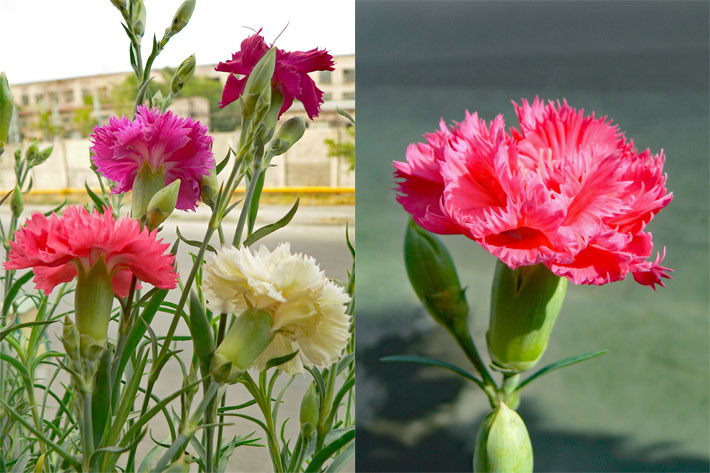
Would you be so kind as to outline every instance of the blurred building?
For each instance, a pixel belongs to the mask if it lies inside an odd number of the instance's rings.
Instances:
[[[121,86],[132,73],[115,73],[10,85],[18,111],[17,117],[20,139],[61,137],[76,138],[87,135],[94,123],[105,124],[111,116],[117,114],[117,107],[113,102],[115,89]],[[336,71],[317,72],[311,75],[318,87],[324,91],[325,102],[320,117],[312,124],[319,126],[345,126],[346,122],[336,112],[337,107],[353,113],[355,93],[355,55],[335,56]],[[210,104],[198,97],[176,99],[171,109],[183,116],[190,116],[210,126]],[[214,71],[215,65],[201,65],[196,68],[195,77],[207,77],[224,84],[228,74]],[[288,115],[303,114],[303,107],[296,103]],[[157,82],[165,80],[158,70],[153,74]]]

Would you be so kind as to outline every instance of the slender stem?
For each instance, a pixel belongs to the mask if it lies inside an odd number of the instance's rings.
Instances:
[[[449,329],[457,342],[482,378],[485,386],[484,391],[488,397],[492,407],[495,407],[497,386],[491,375],[482,360],[471,336],[466,321],[455,322],[454,328]]]
[[[217,443],[218,449],[215,455],[215,465],[218,465],[220,460],[220,455],[223,436],[224,413],[223,412],[219,414],[219,421],[217,439]],[[229,314],[221,313],[217,337],[217,342],[214,346],[218,346],[223,341],[226,330],[226,320]],[[220,407],[224,408],[226,403],[226,392],[221,398]]]
[[[91,409],[92,396],[90,392],[85,392],[82,396],[82,417],[80,426],[81,430],[83,452],[82,465],[83,471],[87,473],[91,471],[90,460],[94,449],[93,438],[92,415],[92,407]]]
[[[254,192],[256,188],[261,170],[258,165],[255,168],[254,173],[249,184],[238,223],[233,240],[233,246],[239,246],[242,234],[250,207]]]
[[[267,427],[266,433],[268,446],[270,453],[275,473],[284,473],[285,470],[281,461],[280,449],[278,443],[278,438],[274,427],[274,423],[271,410],[265,395],[259,388],[247,372],[242,378],[242,382],[255,399],[264,417],[266,427]]]

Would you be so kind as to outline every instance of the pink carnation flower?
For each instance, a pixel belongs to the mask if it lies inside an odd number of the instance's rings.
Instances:
[[[274,73],[272,79],[272,86],[280,90],[284,98],[279,117],[292,105],[294,99],[301,101],[310,119],[318,116],[320,106],[323,102],[323,91],[317,88],[314,81],[307,74],[316,71],[334,71],[334,63],[333,58],[326,50],[313,49],[306,51],[289,52],[276,48],[276,60]],[[241,44],[241,50],[232,55],[232,60],[219,63],[215,70],[229,73],[223,93],[220,107],[224,107],[238,99],[242,94],[249,75],[257,63],[271,47],[267,45],[259,30],[257,33],[243,40]],[[242,78],[237,78],[234,74],[240,74]]]
[[[32,268],[37,289],[42,290],[49,295],[56,285],[74,280],[80,267],[87,271],[100,259],[104,260],[112,282],[114,293],[121,297],[128,296],[132,275],[159,288],[169,289],[176,287],[177,277],[173,267],[174,257],[171,253],[163,254],[170,244],[155,240],[157,231],[141,230],[138,221],[130,218],[114,219],[110,209],[101,214],[96,210],[92,213],[79,206],[70,206],[65,209],[61,217],[53,214],[48,218],[37,211],[15,235],[15,241],[10,242],[11,250],[4,269],[21,269]]]
[[[467,112],[464,121],[449,128],[442,122],[440,130],[425,136],[426,143],[411,144],[407,151],[407,162],[395,162],[395,177],[400,179],[397,199],[422,227],[435,233],[461,233],[474,240],[513,269],[522,266],[543,263],[554,273],[578,284],[603,284],[623,279],[630,272],[638,283],[655,288],[655,283],[664,286],[661,278],[669,278],[668,269],[659,264],[666,252],[649,262],[652,251],[651,234],[643,231],[652,217],[672,200],[672,193],[666,193],[663,152],[653,156],[648,150],[639,153],[618,128],[602,117],[587,116],[565,103],[544,103],[536,98],[531,105],[524,99],[521,105],[514,104],[521,128],[506,133],[502,115],[488,123]]]
[[[200,123],[189,118],[181,118],[169,111],[165,113],[156,108],[150,109],[139,105],[134,121],[124,118],[112,117],[107,126],[94,128],[92,139],[93,162],[103,176],[117,184],[112,191],[116,193],[130,191],[137,175],[146,165],[152,173],[162,169],[166,186],[177,179],[181,180],[176,208],[184,210],[195,210],[200,196],[200,185],[202,178],[208,175],[215,165],[211,148],[213,139],[207,135],[207,128]]]

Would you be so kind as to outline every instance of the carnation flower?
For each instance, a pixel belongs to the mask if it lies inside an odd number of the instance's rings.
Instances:
[[[323,102],[323,91],[317,88],[314,81],[307,74],[316,71],[334,71],[334,62],[332,57],[327,51],[314,48],[308,51],[301,51],[289,52],[276,48],[276,62],[272,80],[272,86],[280,91],[284,98],[283,104],[279,113],[279,118],[292,104],[294,99],[301,101],[310,119],[318,116],[320,106]],[[229,73],[223,93],[220,107],[224,107],[238,99],[243,92],[249,75],[258,62],[270,48],[258,31],[257,33],[243,40],[241,44],[241,50],[232,55],[232,59],[218,64],[215,70]],[[235,73],[243,77],[238,79]]]
[[[61,217],[53,213],[49,218],[36,211],[16,233],[14,241],[10,241],[11,249],[4,269],[21,269],[32,268],[37,288],[49,295],[56,285],[73,280],[79,271],[87,272],[101,259],[106,266],[115,294],[121,297],[128,296],[132,275],[159,288],[175,288],[178,277],[173,268],[174,255],[164,253],[170,244],[156,241],[156,231],[141,230],[137,221],[128,217],[115,220],[110,209],[101,214],[95,209],[91,214],[81,206],[68,206]]]
[[[395,162],[395,177],[400,178],[397,199],[422,227],[436,233],[461,233],[478,242],[512,269],[542,263],[554,273],[578,284],[603,284],[622,279],[630,272],[639,283],[655,288],[655,284],[663,285],[661,278],[669,278],[668,269],[660,265],[661,255],[650,261],[652,250],[651,234],[643,231],[652,217],[672,200],[672,193],[666,193],[663,151],[653,156],[648,149],[639,153],[630,140],[604,117],[587,116],[563,102],[542,102],[536,98],[531,105],[525,100],[515,107],[521,127],[506,133],[502,115],[488,123],[467,112],[464,121],[447,128],[443,121],[439,132],[425,136],[426,142],[409,146],[406,163]]]
[[[247,308],[262,309],[271,315],[274,338],[253,364],[261,370],[270,359],[287,355],[297,350],[299,355],[279,367],[290,374],[303,372],[303,366],[327,366],[339,358],[349,338],[349,317],[344,311],[349,299],[343,288],[328,280],[312,257],[301,254],[291,254],[289,243],[281,243],[273,252],[262,246],[255,252],[248,248],[225,247],[215,255],[207,258],[203,278],[204,290],[210,309],[219,312],[238,312]]]
[[[184,210],[195,210],[200,196],[200,183],[215,166],[211,148],[213,139],[207,135],[207,128],[198,121],[187,118],[181,118],[169,111],[164,112],[156,108],[150,109],[139,105],[133,122],[125,117],[112,117],[106,126],[94,128],[94,132],[91,138],[93,145],[91,149],[93,162],[103,176],[116,183],[113,192],[120,193],[132,190],[137,176],[143,172],[158,176],[162,173],[159,184],[167,185],[179,178],[181,181],[176,208]]]

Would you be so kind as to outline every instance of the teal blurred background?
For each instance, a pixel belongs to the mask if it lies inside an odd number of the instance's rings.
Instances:
[[[427,317],[410,288],[403,265],[402,241],[408,216],[394,200],[391,160],[404,160],[406,146],[437,127],[441,116],[448,122],[462,120],[466,108],[489,120],[503,112],[508,126],[518,126],[510,101],[522,98],[568,99],[569,105],[612,118],[640,149],[665,150],[669,189],[676,197],[649,225],[657,249],[668,248],[664,264],[676,270],[666,287],[655,292],[630,280],[599,287],[569,285],[566,300],[541,366],[569,355],[606,348],[608,355],[547,375],[525,389],[519,411],[528,425],[535,450],[535,471],[710,471],[710,360],[708,220],[709,184],[708,2],[448,2],[358,1],[356,5],[357,97],[357,296],[358,442],[356,462],[358,471],[470,471],[474,438],[487,406],[483,394],[448,372],[412,365],[380,363],[379,357],[395,354],[420,354],[467,366],[467,361],[444,330]],[[456,260],[462,284],[467,285],[474,337],[484,353],[494,258],[465,236],[444,237]]]

